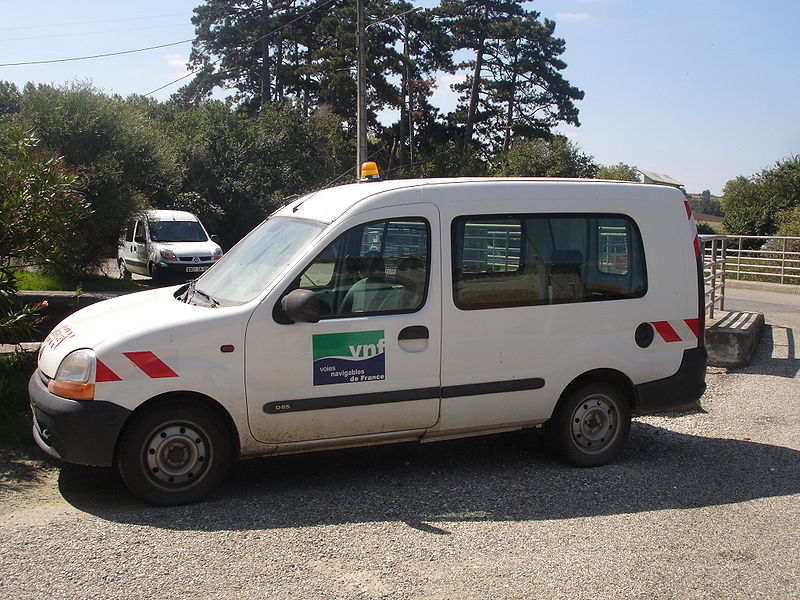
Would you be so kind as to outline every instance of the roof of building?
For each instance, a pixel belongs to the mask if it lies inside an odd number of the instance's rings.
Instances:
[[[677,187],[684,187],[684,185],[671,177],[665,174],[643,170],[644,169],[636,169],[644,176],[644,183],[652,183]]]
[[[724,217],[720,216],[702,213],[695,213],[694,215],[696,221],[700,222],[715,223],[720,223],[724,221]]]

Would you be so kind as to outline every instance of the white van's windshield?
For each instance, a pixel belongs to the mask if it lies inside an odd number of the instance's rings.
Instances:
[[[203,229],[197,221],[160,221],[154,220],[149,223],[151,241],[162,242],[206,242],[208,239]]]
[[[271,283],[276,276],[293,261],[324,228],[324,224],[304,220],[273,216],[255,229],[208,271],[199,278],[195,285],[197,292],[209,300],[212,305],[229,305],[245,303],[254,298]]]

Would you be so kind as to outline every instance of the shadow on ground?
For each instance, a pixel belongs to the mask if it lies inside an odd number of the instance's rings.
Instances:
[[[179,530],[252,530],[395,520],[434,534],[448,533],[439,523],[453,521],[544,520],[702,507],[800,493],[800,451],[752,442],[687,435],[641,423],[634,423],[627,451],[619,462],[595,469],[570,468],[552,460],[544,453],[543,441],[537,433],[523,432],[423,445],[406,444],[253,460],[237,463],[223,490],[207,502],[181,507],[152,507],[132,499],[113,470],[63,468],[59,481],[61,495],[76,508],[111,521]]]
[[[0,446],[0,497],[6,493],[18,492],[44,483],[48,478],[49,473],[56,467],[54,462],[41,456],[37,448],[32,447],[19,449]]]
[[[754,374],[785,377],[790,379],[795,378],[800,370],[800,360],[797,356],[795,349],[796,343],[794,329],[773,324],[765,326],[760,341],[750,365],[730,370],[734,372],[748,374]]]

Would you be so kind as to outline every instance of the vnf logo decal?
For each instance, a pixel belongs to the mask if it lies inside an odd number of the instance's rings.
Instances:
[[[380,380],[385,379],[385,343],[384,330],[348,333],[312,335],[314,368],[313,385],[321,385]]]

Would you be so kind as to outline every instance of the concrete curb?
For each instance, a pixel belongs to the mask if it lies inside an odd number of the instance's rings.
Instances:
[[[16,300],[21,304],[36,305],[46,302],[46,307],[41,312],[43,320],[38,329],[38,336],[34,336],[34,340],[44,338],[57,324],[70,315],[80,309],[101,301],[130,292],[87,292],[80,295],[70,291],[29,291],[23,290],[16,293]],[[0,337],[0,343],[8,345],[12,340]]]
[[[732,279],[726,277],[725,281],[725,285],[729,287],[786,294],[800,295],[800,285],[772,283],[753,281],[748,281]]]
[[[18,344],[0,344],[0,355],[13,354],[17,352],[32,353],[37,353],[42,342],[22,342]]]

